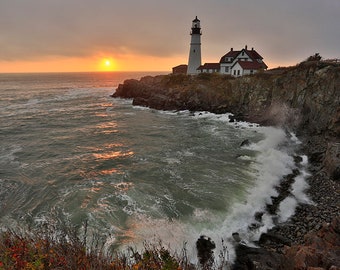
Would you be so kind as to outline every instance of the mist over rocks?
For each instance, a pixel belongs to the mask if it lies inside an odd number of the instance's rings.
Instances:
[[[299,204],[293,216],[282,225],[276,226],[265,235],[261,244],[263,251],[248,250],[243,247],[237,262],[240,267],[234,269],[251,269],[247,265],[264,266],[256,269],[306,269],[310,267],[322,267],[319,269],[328,269],[333,266],[340,267],[339,258],[330,250],[339,250],[340,242],[338,226],[340,211],[340,64],[317,61],[303,62],[296,66],[271,70],[253,75],[236,78],[224,75],[203,73],[195,76],[181,75],[165,75],[153,77],[145,77],[140,80],[127,80],[116,89],[112,97],[133,98],[133,105],[144,106],[160,110],[176,110],[207,111],[215,113],[233,113],[232,120],[243,120],[263,125],[278,126],[295,133],[302,142],[300,152],[308,156],[310,175],[307,180],[309,185],[308,194],[313,204]],[[291,185],[289,176],[281,182],[280,195],[289,194]],[[331,238],[335,240],[327,242],[327,248],[317,248],[322,240],[314,236],[322,235],[324,239]],[[286,261],[295,261],[295,265],[287,265]],[[293,255],[301,251],[302,256],[298,257]],[[278,197],[278,202],[285,198]],[[280,244],[280,238],[285,240]]]

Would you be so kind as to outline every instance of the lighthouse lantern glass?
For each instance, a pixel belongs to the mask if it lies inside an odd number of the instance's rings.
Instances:
[[[198,20],[194,20],[192,24],[192,28],[200,28],[200,21]]]

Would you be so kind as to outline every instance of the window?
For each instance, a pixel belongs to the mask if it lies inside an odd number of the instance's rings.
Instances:
[[[234,75],[236,75],[236,70],[234,70]]]
[[[225,72],[228,73],[229,73],[229,67],[225,67]]]
[[[254,72],[254,70],[250,70],[250,74],[253,74]]]
[[[240,70],[237,70],[237,74],[239,77],[240,73]]]

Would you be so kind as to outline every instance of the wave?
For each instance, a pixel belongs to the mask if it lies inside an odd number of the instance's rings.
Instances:
[[[299,168],[300,172],[297,176],[292,187],[292,196],[288,197],[279,204],[276,214],[271,214],[266,211],[266,206],[272,203],[272,197],[279,196],[275,188],[279,185],[284,176],[290,174],[297,168],[293,156],[300,142],[294,134],[288,134],[280,128],[268,127],[262,127],[249,123],[229,123],[229,114],[219,115],[203,112],[191,113],[187,111],[162,113],[189,116],[199,119],[204,119],[223,122],[234,127],[253,131],[263,134],[263,139],[257,142],[251,143],[243,148],[256,152],[255,156],[245,155],[238,157],[250,163],[251,169],[249,173],[253,180],[253,184],[249,186],[242,200],[234,203],[231,209],[222,216],[217,216],[209,210],[201,208],[196,208],[190,220],[175,220],[167,218],[152,218],[144,213],[131,216],[129,220],[130,224],[134,224],[133,237],[133,244],[142,247],[141,243],[146,240],[159,239],[173,249],[181,250],[185,242],[189,255],[195,264],[196,257],[195,242],[200,235],[206,235],[212,238],[217,245],[217,253],[227,243],[231,260],[235,257],[232,234],[237,232],[245,245],[256,246],[252,243],[259,239],[260,235],[280,222],[285,222],[294,214],[296,206],[300,203],[311,203],[305,192],[308,187],[306,182],[308,161],[304,155]],[[178,159],[166,159],[172,164],[180,164]],[[256,218],[256,213],[262,213],[262,219],[260,223]],[[255,224],[255,229],[251,228]],[[128,241],[127,245],[132,244]]]

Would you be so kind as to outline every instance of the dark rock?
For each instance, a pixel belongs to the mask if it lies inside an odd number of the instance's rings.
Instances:
[[[294,156],[294,162],[298,164],[302,162],[303,160],[301,156]]]
[[[240,145],[240,147],[247,146],[251,145],[250,144],[250,141],[247,139],[243,141],[242,142]]]
[[[262,212],[256,212],[254,216],[255,220],[259,222],[263,221],[262,220],[262,217],[264,213]]]
[[[149,105],[148,99],[146,99],[141,97],[137,97],[133,99],[133,103],[131,103],[135,106],[141,106],[148,107]]]
[[[260,223],[251,223],[248,227],[249,230],[253,231],[258,229],[262,226],[264,225]]]
[[[321,163],[323,159],[324,153],[325,152],[313,152],[309,157],[309,161],[312,163]]]
[[[230,115],[229,118],[229,122],[233,123],[234,122],[236,121],[236,117],[232,115]]]
[[[288,239],[278,234],[273,233],[269,232],[265,233],[262,233],[259,240],[259,244],[262,245],[266,245],[269,243],[273,243],[286,245],[290,246],[291,245],[291,241]]]
[[[234,240],[238,243],[242,240],[241,239],[239,235],[239,233],[235,232],[236,233],[232,233],[232,236]]]
[[[215,243],[210,239],[212,238],[202,235],[201,235],[199,239],[196,242],[197,255],[200,263],[203,266],[207,267],[213,264],[214,260],[214,256],[213,251],[216,247]]]
[[[340,166],[337,166],[335,170],[333,171],[332,178],[334,181],[340,181]]]
[[[238,245],[236,248],[236,254],[237,258],[232,267],[233,270],[239,270],[260,269],[274,270],[286,269],[282,267],[284,256],[261,248],[250,247],[243,245]]]

